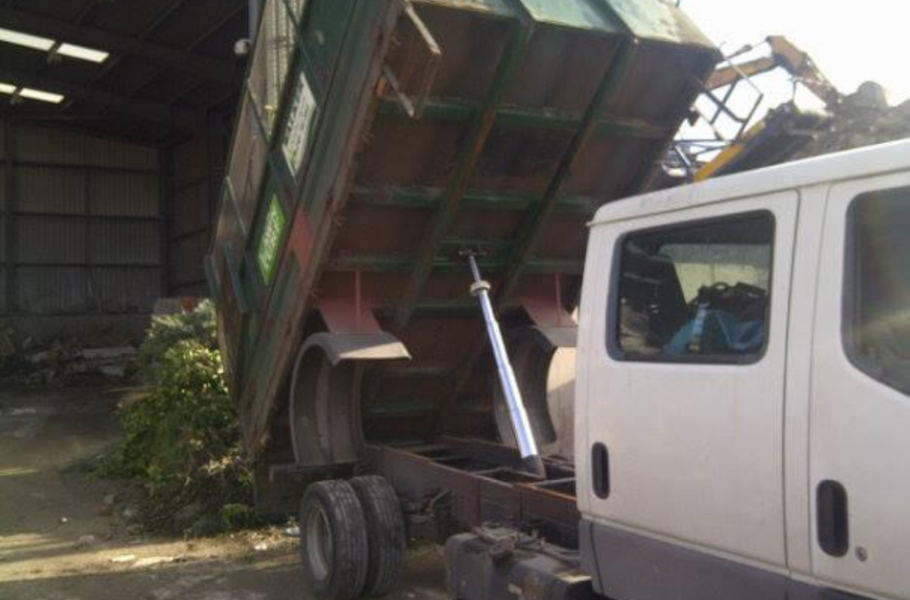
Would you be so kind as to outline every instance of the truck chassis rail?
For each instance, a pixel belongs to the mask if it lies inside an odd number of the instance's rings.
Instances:
[[[522,458],[517,450],[492,442],[441,436],[435,443],[398,446],[367,445],[366,454],[369,469],[386,477],[407,503],[413,536],[442,539],[455,532],[494,523],[539,533],[543,538],[567,548],[578,548],[578,525],[580,517],[576,503],[574,468],[568,460],[554,457],[543,458],[547,477],[541,481],[521,469]]]

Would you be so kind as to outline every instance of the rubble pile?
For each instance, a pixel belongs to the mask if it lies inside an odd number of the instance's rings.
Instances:
[[[816,133],[811,141],[794,156],[794,160],[888,142],[910,137],[910,100],[894,107],[889,105],[885,91],[880,85],[874,82],[866,82],[860,86],[856,93],[845,97],[833,110],[832,118],[825,127]]]
[[[54,340],[47,344],[37,344],[29,336],[18,341],[15,329],[8,327],[0,329],[0,375],[20,383],[65,385],[79,378],[98,377],[113,380],[123,380],[133,372],[138,352],[136,347],[128,343],[115,346],[87,348],[83,347],[75,340]]]

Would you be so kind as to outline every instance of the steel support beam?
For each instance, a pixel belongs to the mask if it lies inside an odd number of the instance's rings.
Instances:
[[[95,165],[46,161],[22,160],[15,160],[14,164],[19,167],[24,168],[50,168],[63,170],[88,171],[93,171],[105,173],[128,174],[134,175],[157,176],[157,169]],[[0,158],[0,164],[4,164],[6,160]],[[45,119],[41,118],[39,120],[43,121]],[[31,119],[22,119],[27,121]]]
[[[168,297],[170,292],[170,222],[169,218],[170,208],[171,167],[172,151],[165,146],[161,146],[157,152],[159,174],[158,181],[159,202],[158,209],[160,222],[159,229],[159,260],[161,267],[161,283],[160,293],[162,297]]]
[[[249,35],[251,45],[255,44],[262,8],[263,0],[248,0]]]
[[[189,0],[175,0],[156,16],[154,20],[139,34],[138,39],[143,42],[184,5]],[[121,55],[115,55],[110,57],[101,67],[88,84],[88,87],[92,87],[114,69],[118,66],[124,57]]]
[[[236,83],[237,72],[233,61],[214,58],[108,31],[77,25],[64,21],[8,7],[0,7],[0,21],[4,27],[67,42],[88,46],[114,53],[140,55],[150,60],[168,65],[206,80],[230,84]]]
[[[17,255],[17,220],[16,211],[18,207],[15,158],[17,154],[16,149],[16,129],[11,119],[7,118],[3,120],[4,140],[3,154],[5,161],[4,169],[5,189],[5,255],[6,313],[16,313],[18,288],[16,267]]]
[[[196,48],[218,32],[232,20],[242,13],[246,11],[246,6],[242,0],[237,5],[205,31],[189,45],[182,50],[192,53]],[[158,70],[139,84],[131,89],[128,94],[131,99],[144,89],[156,81],[169,70],[165,67]],[[169,103],[175,102],[193,90],[198,88],[203,82],[197,80],[186,86],[168,99]],[[239,85],[239,79],[236,83]]]
[[[20,86],[39,89],[62,94],[72,99],[111,108],[124,115],[138,118],[170,128],[174,127],[191,130],[198,128],[200,120],[185,109],[175,109],[165,104],[145,101],[131,100],[118,95],[88,88],[80,85],[0,67],[0,79]]]

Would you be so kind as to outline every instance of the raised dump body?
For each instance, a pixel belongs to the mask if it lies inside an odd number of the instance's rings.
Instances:
[[[480,253],[479,267],[490,282],[508,339],[532,324],[549,346],[571,345],[589,220],[600,205],[640,190],[719,58],[715,49],[676,7],[657,0],[271,0],[267,1],[239,114],[214,243],[205,268],[219,309],[219,332],[230,388],[237,401],[249,450],[269,464],[336,465],[354,460],[362,446],[360,423],[368,441],[417,443],[441,435],[494,437],[493,383],[481,313],[467,291],[472,279],[461,253],[465,248]],[[546,366],[538,353],[519,344],[514,357],[521,385],[538,385]],[[307,339],[324,349],[323,359],[307,360],[300,350]],[[348,357],[390,360],[339,362]]]

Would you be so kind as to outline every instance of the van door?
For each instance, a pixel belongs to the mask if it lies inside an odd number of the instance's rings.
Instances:
[[[910,305],[910,173],[836,185],[830,191],[826,215],[815,319],[810,424],[809,479],[813,532],[812,560],[815,576],[826,583],[869,595],[910,599],[910,573],[908,555],[910,547]]]
[[[600,248],[612,273],[597,302],[588,301],[582,311],[602,310],[606,317],[581,315],[598,323],[587,345],[583,378],[585,407],[577,426],[586,432],[583,468],[590,471],[580,477],[583,516],[594,521],[594,535],[611,530],[662,542],[662,558],[650,550],[633,551],[594,540],[604,593],[611,597],[678,598],[778,598],[741,573],[786,572],[783,494],[783,428],[785,356],[791,268],[799,194],[793,190],[757,198],[725,202],[602,226]],[[643,575],[631,589],[609,577],[613,564]],[[773,579],[779,592],[784,577]],[[738,576],[724,572],[727,563]]]

